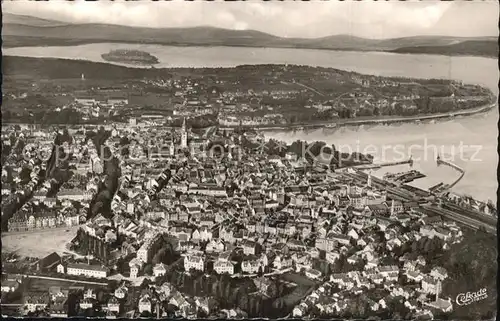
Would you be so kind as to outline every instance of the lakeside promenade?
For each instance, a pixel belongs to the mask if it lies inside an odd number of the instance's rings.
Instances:
[[[421,121],[451,118],[459,116],[469,116],[487,112],[494,108],[497,104],[496,102],[474,108],[458,111],[443,113],[412,116],[405,116],[383,117],[378,118],[370,117],[360,117],[354,120],[352,119],[341,119],[333,121],[328,121],[311,123],[275,126],[252,126],[255,130],[262,131],[288,130],[293,129],[318,128],[323,128],[331,125],[335,126],[333,128],[348,126],[370,125],[417,122]]]

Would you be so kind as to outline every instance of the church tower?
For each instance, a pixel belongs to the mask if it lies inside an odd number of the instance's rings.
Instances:
[[[181,132],[181,148],[187,148],[187,136],[186,121],[184,117]]]
[[[437,301],[442,290],[442,284],[441,280],[437,280],[436,290],[435,293],[436,301]]]
[[[174,141],[170,142],[169,147],[169,152],[170,156],[174,156],[175,154],[175,147],[173,142]]]

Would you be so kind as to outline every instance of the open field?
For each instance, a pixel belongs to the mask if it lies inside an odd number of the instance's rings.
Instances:
[[[48,229],[38,231],[34,231],[22,233],[10,233],[6,235],[2,235],[2,250],[9,252],[15,252],[22,257],[44,257],[53,252],[60,254],[67,252],[66,245],[68,243],[75,237],[79,226],[75,226],[62,229],[58,229],[54,230]]]

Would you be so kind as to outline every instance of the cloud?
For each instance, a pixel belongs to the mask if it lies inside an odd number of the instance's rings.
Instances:
[[[281,36],[296,37],[320,37],[335,34],[351,34],[364,37],[387,38],[391,37],[434,34],[479,36],[497,34],[498,5],[495,1],[477,2],[447,2],[411,1],[401,2],[391,1],[377,2],[371,1],[349,2],[329,1],[299,2],[295,1],[281,2],[214,2],[198,1],[194,2],[176,1],[147,2],[139,1],[101,1],[91,2],[79,0],[73,2],[65,1],[48,1],[44,2],[26,1],[4,1],[2,5],[5,12],[33,15],[39,17],[77,23],[89,22],[119,24],[148,27],[187,27],[207,25],[224,28],[237,29],[253,29]]]

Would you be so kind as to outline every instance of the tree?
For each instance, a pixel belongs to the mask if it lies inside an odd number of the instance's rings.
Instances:
[[[278,292],[277,296],[280,297],[284,294],[286,287],[284,283],[278,282]]]
[[[215,282],[211,282],[211,291],[212,295],[217,296],[219,284],[218,280],[213,281]]]
[[[120,137],[119,145],[121,146],[125,146],[130,144],[130,141],[127,136],[124,136]]]
[[[151,282],[148,278],[144,278],[142,282],[140,287],[143,289],[146,288],[148,288],[151,283]]]
[[[179,287],[183,287],[185,283],[186,278],[186,274],[185,273],[181,273],[180,276],[181,277],[177,279],[179,280],[178,283]]]
[[[151,312],[149,311],[143,311],[140,316],[142,318],[152,318],[153,316]]]
[[[274,298],[278,296],[278,287],[276,283],[277,282],[272,282],[267,289],[267,295],[269,295],[269,297]]]
[[[223,299],[224,297],[224,299],[229,301],[231,299],[231,295],[232,291],[230,290],[232,290],[231,283],[228,282],[225,286],[224,291]]]
[[[153,274],[153,268],[151,264],[146,264],[144,268],[144,274],[150,276]]]
[[[251,311],[252,314],[256,316],[257,316],[261,315],[262,299],[260,296],[254,297],[253,295],[251,301],[252,302]]]
[[[97,293],[97,297],[96,297],[99,302],[104,302],[105,295],[104,291],[100,290]]]
[[[15,150],[16,154],[20,155],[25,147],[26,145],[24,140],[22,139],[18,139],[18,140],[15,146]]]
[[[283,299],[281,298],[279,298],[274,301],[273,306],[276,310],[280,311],[281,310],[285,307],[285,303]]]
[[[248,293],[244,292],[243,292],[239,299],[238,303],[238,307],[242,310],[244,311],[248,311],[249,307],[249,298]]]
[[[27,168],[28,167],[23,167],[19,175],[21,181],[26,182],[30,180],[31,179],[30,175],[31,173],[31,169]]]
[[[152,260],[153,265],[154,264],[158,264],[161,263],[165,261],[166,257],[167,250],[166,247],[163,247],[155,254]]]
[[[201,285],[200,287],[201,282],[201,278],[196,278],[195,280],[194,278],[192,290],[193,290],[193,295],[198,295],[199,291],[200,293]]]

